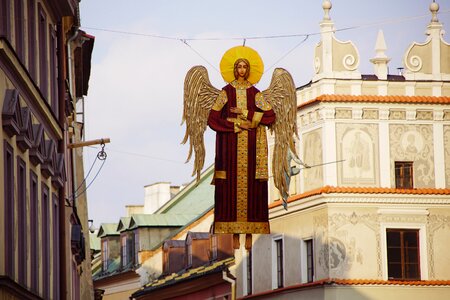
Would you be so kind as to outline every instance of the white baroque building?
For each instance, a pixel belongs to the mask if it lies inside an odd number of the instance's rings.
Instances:
[[[272,183],[270,211],[271,235],[254,236],[252,252],[241,249],[237,252],[235,269],[237,298],[252,299],[450,299],[450,124],[450,45],[444,41],[443,25],[437,18],[438,4],[434,2],[430,4],[431,20],[426,30],[427,38],[424,43],[412,43],[404,54],[404,72],[400,75],[389,75],[388,70],[389,59],[385,53],[387,47],[381,30],[375,43],[374,75],[362,75],[358,70],[360,59],[356,46],[351,42],[341,42],[334,35],[334,23],[330,17],[331,1],[323,1],[324,17],[320,24],[321,40],[314,50],[315,73],[310,84],[297,88],[299,140],[297,144],[299,154],[305,163],[314,167],[303,170],[292,179],[288,211],[284,210]]]

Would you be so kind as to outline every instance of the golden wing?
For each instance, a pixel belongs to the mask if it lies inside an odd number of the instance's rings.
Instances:
[[[200,173],[203,167],[205,158],[204,133],[207,126],[207,122],[210,110],[220,92],[220,91],[211,85],[206,68],[202,66],[194,66],[187,73],[184,84],[184,106],[183,110],[182,123],[186,122],[186,131],[182,143],[185,144],[189,140],[190,146],[186,164],[191,158],[194,151],[194,167],[192,177],[196,174],[198,182],[200,178]]]
[[[272,79],[269,88],[262,92],[264,97],[271,105],[276,114],[276,121],[270,126],[271,132],[275,133],[275,144],[272,161],[272,169],[275,187],[279,190],[281,195],[289,195],[289,188],[286,176],[290,177],[290,167],[287,160],[289,148],[295,156],[298,157],[294,143],[294,134],[298,137],[296,120],[297,104],[295,86],[292,77],[289,72],[281,68],[276,68],[273,73]]]

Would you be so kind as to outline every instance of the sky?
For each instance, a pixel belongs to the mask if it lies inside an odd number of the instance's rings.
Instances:
[[[159,182],[170,182],[174,185],[182,185],[192,181],[193,162],[185,163],[189,146],[181,144],[186,129],[181,124],[184,78],[189,69],[196,65],[206,66],[212,84],[218,89],[225,85],[219,71],[219,63],[224,52],[230,48],[244,43],[258,51],[264,61],[265,73],[256,87],[262,90],[267,89],[274,68],[283,67],[291,73],[297,87],[309,82],[313,75],[313,55],[315,45],[320,41],[319,26],[324,14],[321,0],[239,1],[173,0],[169,1],[137,0],[81,0],[80,5],[81,29],[95,37],[90,80],[84,108],[85,140],[110,138],[111,142],[104,147],[108,157],[103,164],[95,158],[101,147],[84,147],[84,158],[89,216],[97,228],[102,223],[117,223],[126,214],[125,205],[144,204],[144,186]],[[412,42],[426,42],[425,30],[431,19],[429,8],[431,0],[333,0],[330,15],[337,29],[336,38],[342,41],[352,40],[360,55],[359,71],[363,74],[373,74],[373,67],[369,60],[375,56],[374,49],[378,31],[383,30],[387,48],[386,55],[391,58],[389,65],[389,74],[397,74],[404,54]],[[450,0],[436,0],[440,7],[438,18],[446,31],[450,31]],[[205,133],[206,158],[205,169],[212,164],[214,153],[214,133],[208,128]],[[446,34],[443,40],[450,41]],[[272,38],[286,35],[291,37]]]

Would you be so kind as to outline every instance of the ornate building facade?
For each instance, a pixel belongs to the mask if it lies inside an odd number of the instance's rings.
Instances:
[[[83,167],[81,151],[68,149],[68,145],[79,141],[82,137],[83,122],[77,119],[78,112],[74,109],[87,93],[90,70],[90,62],[94,38],[79,29],[79,1],[0,0],[0,105],[2,112],[0,119],[2,126],[0,133],[0,219],[2,223],[0,227],[0,299],[92,299],[93,295],[89,249],[87,213],[86,198],[76,191],[82,190]]]
[[[320,25],[321,39],[314,51],[315,74],[310,83],[297,89],[299,140],[297,144],[299,155],[310,168],[305,168],[291,181],[292,189],[287,212],[281,205],[277,192],[271,190],[270,220],[272,234],[256,237],[251,253],[244,250],[236,252],[237,297],[244,299],[424,299],[447,299],[450,295],[449,249],[450,219],[450,151],[450,45],[444,40],[443,27],[437,17],[439,6],[434,2],[430,4],[431,20],[426,30],[427,38],[424,43],[412,43],[404,54],[404,74],[392,75],[388,72],[389,59],[385,53],[387,47],[381,30],[375,43],[376,56],[371,60],[374,67],[374,75],[363,75],[357,70],[361,59],[353,42],[342,42],[335,37],[334,23],[330,17],[331,1],[323,1],[324,17]]]

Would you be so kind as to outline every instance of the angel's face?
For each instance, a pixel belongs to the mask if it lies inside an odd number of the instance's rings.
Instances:
[[[248,65],[243,61],[242,61],[238,63],[236,67],[238,77],[237,79],[241,78],[245,80],[248,73]]]

